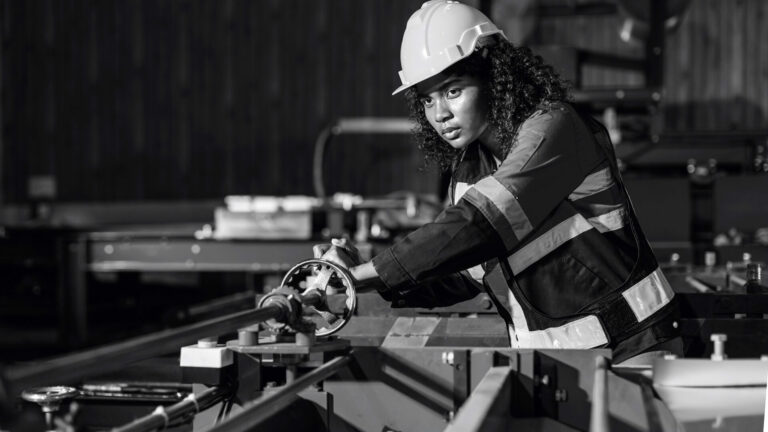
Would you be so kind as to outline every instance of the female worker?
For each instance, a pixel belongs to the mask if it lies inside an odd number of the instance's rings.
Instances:
[[[375,282],[381,295],[396,307],[433,307],[454,304],[486,291],[508,326],[512,348],[612,348],[615,363],[649,350],[664,348],[680,352],[674,296],[640,228],[617,169],[615,156],[605,128],[587,116],[580,116],[567,101],[567,88],[554,71],[527,49],[514,47],[494,24],[478,10],[454,1],[435,0],[427,2],[409,18],[401,46],[401,85],[393,94],[404,92],[416,125],[415,136],[428,160],[452,171],[451,204],[435,221],[420,228],[369,262],[360,263],[354,250],[339,242],[324,256],[348,266],[353,277],[361,284]]]

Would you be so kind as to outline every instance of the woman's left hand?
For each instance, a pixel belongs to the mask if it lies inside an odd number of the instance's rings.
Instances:
[[[323,259],[334,263],[348,269],[363,263],[360,253],[348,239],[343,238],[341,239],[332,239],[330,244],[321,244],[313,246],[313,253],[315,258]]]

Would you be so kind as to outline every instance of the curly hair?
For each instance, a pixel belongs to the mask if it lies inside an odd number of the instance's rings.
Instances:
[[[552,67],[544,63],[541,57],[533,54],[527,47],[517,47],[505,40],[499,40],[497,43],[480,48],[471,55],[445,70],[447,75],[472,76],[487,84],[482,89],[489,98],[489,122],[502,146],[503,155],[506,156],[514,145],[514,139],[520,125],[537,109],[547,110],[552,102],[567,101],[569,98],[569,86],[555,71]],[[413,137],[419,147],[424,154],[426,167],[434,163],[443,170],[449,170],[463,151],[453,148],[445,142],[429,123],[425,115],[423,105],[415,88],[411,87],[405,94],[411,118],[416,125],[413,131]]]

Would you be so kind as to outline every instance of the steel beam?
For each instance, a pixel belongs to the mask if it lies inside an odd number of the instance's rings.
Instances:
[[[510,409],[511,405],[511,387],[514,371],[509,367],[492,367],[485,375],[456,416],[444,431],[449,432],[497,431],[509,430],[507,427],[511,417]]]

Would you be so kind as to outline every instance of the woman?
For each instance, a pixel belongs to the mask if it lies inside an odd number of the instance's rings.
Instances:
[[[554,71],[525,48],[514,47],[490,20],[474,8],[452,1],[436,0],[425,3],[408,21],[401,48],[402,84],[393,94],[404,92],[416,125],[415,136],[428,160],[452,172],[451,191],[452,205],[431,222],[366,263],[359,263],[354,250],[339,242],[324,257],[345,264],[359,283],[375,283],[381,295],[396,307],[432,307],[453,304],[487,291],[508,326],[512,348],[612,348],[615,363],[643,352],[663,348],[680,352],[674,295],[659,267],[636,219],[616,165],[616,159],[605,129],[590,117],[580,115],[567,102],[567,88]]]

